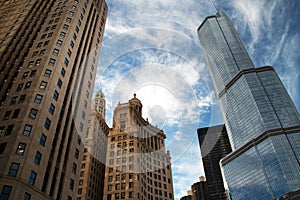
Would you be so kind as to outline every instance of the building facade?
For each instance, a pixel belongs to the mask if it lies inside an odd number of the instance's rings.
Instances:
[[[209,193],[209,189],[206,181],[204,177],[200,177],[200,181],[195,183],[191,186],[192,194],[193,194],[192,197],[193,200],[211,200],[210,197]]]
[[[102,102],[97,99],[99,91],[94,95],[91,111],[89,116],[88,127],[88,132],[85,138],[85,146],[82,161],[80,172],[80,175],[77,199],[75,200],[102,200],[103,198],[104,181],[105,171],[105,167],[107,144],[107,137],[109,132],[109,128],[106,123],[103,115],[97,110],[105,110],[105,106]],[[105,99],[103,94],[104,101]]]
[[[267,66],[265,67],[255,68],[247,52],[234,27],[230,20],[224,12],[218,12],[216,15],[207,17],[198,29],[198,36],[206,58],[219,102],[233,152],[221,161],[222,171],[227,183],[232,199],[275,199],[286,193],[296,190],[300,188],[300,115],[276,73],[272,67]]]
[[[197,130],[198,136],[202,157],[207,186],[208,186],[209,196],[211,200],[226,200],[227,198],[224,185],[221,171],[219,163],[222,158],[232,152],[225,125],[220,125],[218,126],[214,126],[210,127],[200,128]]]
[[[147,200],[174,199],[171,166],[171,158],[169,152],[165,152],[165,135],[163,131],[153,126],[146,120],[142,119],[142,103],[135,95],[128,103],[118,104],[114,111],[113,122],[113,126],[108,135],[108,142],[105,179],[104,200],[124,199]]]
[[[48,199],[76,199],[77,195],[78,180],[83,149],[83,139],[87,131],[87,125],[96,73],[101,44],[107,13],[107,7],[105,1],[87,0],[80,1],[76,0],[65,1],[61,0],[50,0],[46,1],[32,0],[8,1],[0,1],[0,44],[0,172],[0,199],[29,199],[33,200]]]
[[[105,119],[106,111],[106,103],[105,96],[102,90],[100,89],[101,90],[97,91],[94,97],[93,103],[94,105],[93,107],[99,112],[103,119]]]

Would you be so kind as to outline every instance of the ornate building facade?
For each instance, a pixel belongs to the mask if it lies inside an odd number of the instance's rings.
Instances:
[[[135,95],[128,103],[118,104],[114,111],[113,122],[113,126],[108,135],[108,147],[106,165],[104,197],[105,200],[125,199],[146,200],[174,199],[171,165],[171,158],[169,152],[165,152],[165,135],[163,131],[151,125],[148,121],[143,119],[142,114],[142,103]]]

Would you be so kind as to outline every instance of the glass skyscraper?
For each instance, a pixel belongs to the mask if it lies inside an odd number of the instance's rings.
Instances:
[[[221,162],[222,171],[233,199],[275,199],[286,193],[296,190],[300,188],[300,115],[280,80],[277,74],[272,67],[268,66],[255,68],[242,42],[229,18],[222,12],[218,12],[216,15],[207,17],[198,29],[198,36],[206,58],[219,102],[231,145],[234,152],[224,158]]]

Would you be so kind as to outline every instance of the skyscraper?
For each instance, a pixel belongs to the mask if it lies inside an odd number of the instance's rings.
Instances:
[[[109,128],[104,120],[105,116],[100,115],[102,114],[97,110],[105,110],[105,106],[101,100],[101,103],[97,97],[99,93],[103,94],[102,100],[105,100],[104,95],[101,90],[100,90],[94,95],[91,111],[89,115],[88,127],[88,131],[85,137],[85,146],[84,153],[80,169],[80,174],[78,191],[77,200],[102,200],[103,198],[104,183],[105,169],[106,153],[107,149],[107,137],[109,132]],[[99,109],[99,103],[101,108]]]
[[[222,12],[218,12],[216,15],[207,17],[198,29],[198,36],[206,58],[219,102],[231,145],[234,152],[224,158],[221,162],[223,173],[229,188],[232,199],[274,199],[280,197],[281,195],[300,188],[300,115],[289,96],[278,76],[272,67],[267,66],[265,67],[255,68],[245,48],[229,18]]]
[[[71,0],[67,1],[59,0],[40,1],[36,0],[8,0],[0,2],[1,23],[0,32],[0,156],[0,199],[75,199],[77,195],[78,178],[83,149],[81,138],[87,133],[87,119],[90,108],[98,60],[107,14],[107,6],[104,0]]]
[[[104,119],[105,119],[106,111],[106,103],[105,96],[102,90],[100,88],[100,90],[96,92],[93,102],[94,106],[93,106],[100,114],[103,118]]]
[[[169,152],[165,152],[165,135],[163,131],[151,125],[148,121],[143,119],[142,114],[142,102],[135,96],[126,103],[118,104],[114,111],[113,120],[113,126],[108,135],[108,146],[105,179],[104,200],[121,199],[132,199],[136,200],[145,199],[149,200],[164,199],[172,200],[174,198],[171,165],[171,158]]]
[[[221,171],[219,164],[220,160],[230,153],[232,152],[225,125],[220,125],[216,126],[201,128],[197,129],[200,147],[206,180],[207,183],[209,196],[211,200],[225,200],[227,199],[226,195],[222,176]]]

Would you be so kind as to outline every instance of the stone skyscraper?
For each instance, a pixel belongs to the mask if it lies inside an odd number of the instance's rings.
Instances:
[[[105,169],[106,156],[107,146],[107,137],[109,132],[109,128],[106,123],[103,115],[99,111],[105,110],[105,106],[102,101],[99,101],[99,96],[105,102],[104,94],[100,89],[94,96],[90,114],[89,113],[88,130],[87,134],[85,137],[85,146],[84,153],[80,169],[80,175],[77,200],[90,200],[88,199],[97,200],[102,200],[103,198],[104,183]],[[100,102],[100,108],[98,107]]]
[[[98,60],[107,14],[107,6],[104,0],[49,0],[45,1],[37,0],[8,0],[0,2],[0,108],[0,199],[63,199],[72,200],[76,199],[83,145],[82,141],[87,131],[87,125],[96,74]]]
[[[128,103],[119,103],[114,111],[113,120],[113,126],[108,135],[108,146],[105,177],[104,200],[127,199],[131,199],[136,200],[145,199],[149,200],[164,199],[170,200],[174,199],[171,165],[171,158],[169,152],[165,152],[165,135],[163,131],[153,126],[146,120],[142,119],[142,103],[134,94],[134,98],[130,99]]]
[[[223,173],[229,188],[232,199],[275,199],[286,193],[300,188],[300,115],[276,73],[272,67],[267,66],[265,67],[255,68],[244,46],[230,20],[223,12],[218,12],[216,15],[207,17],[198,29],[198,36],[206,58],[219,102],[228,134],[231,145],[234,152],[224,158],[221,162]]]

